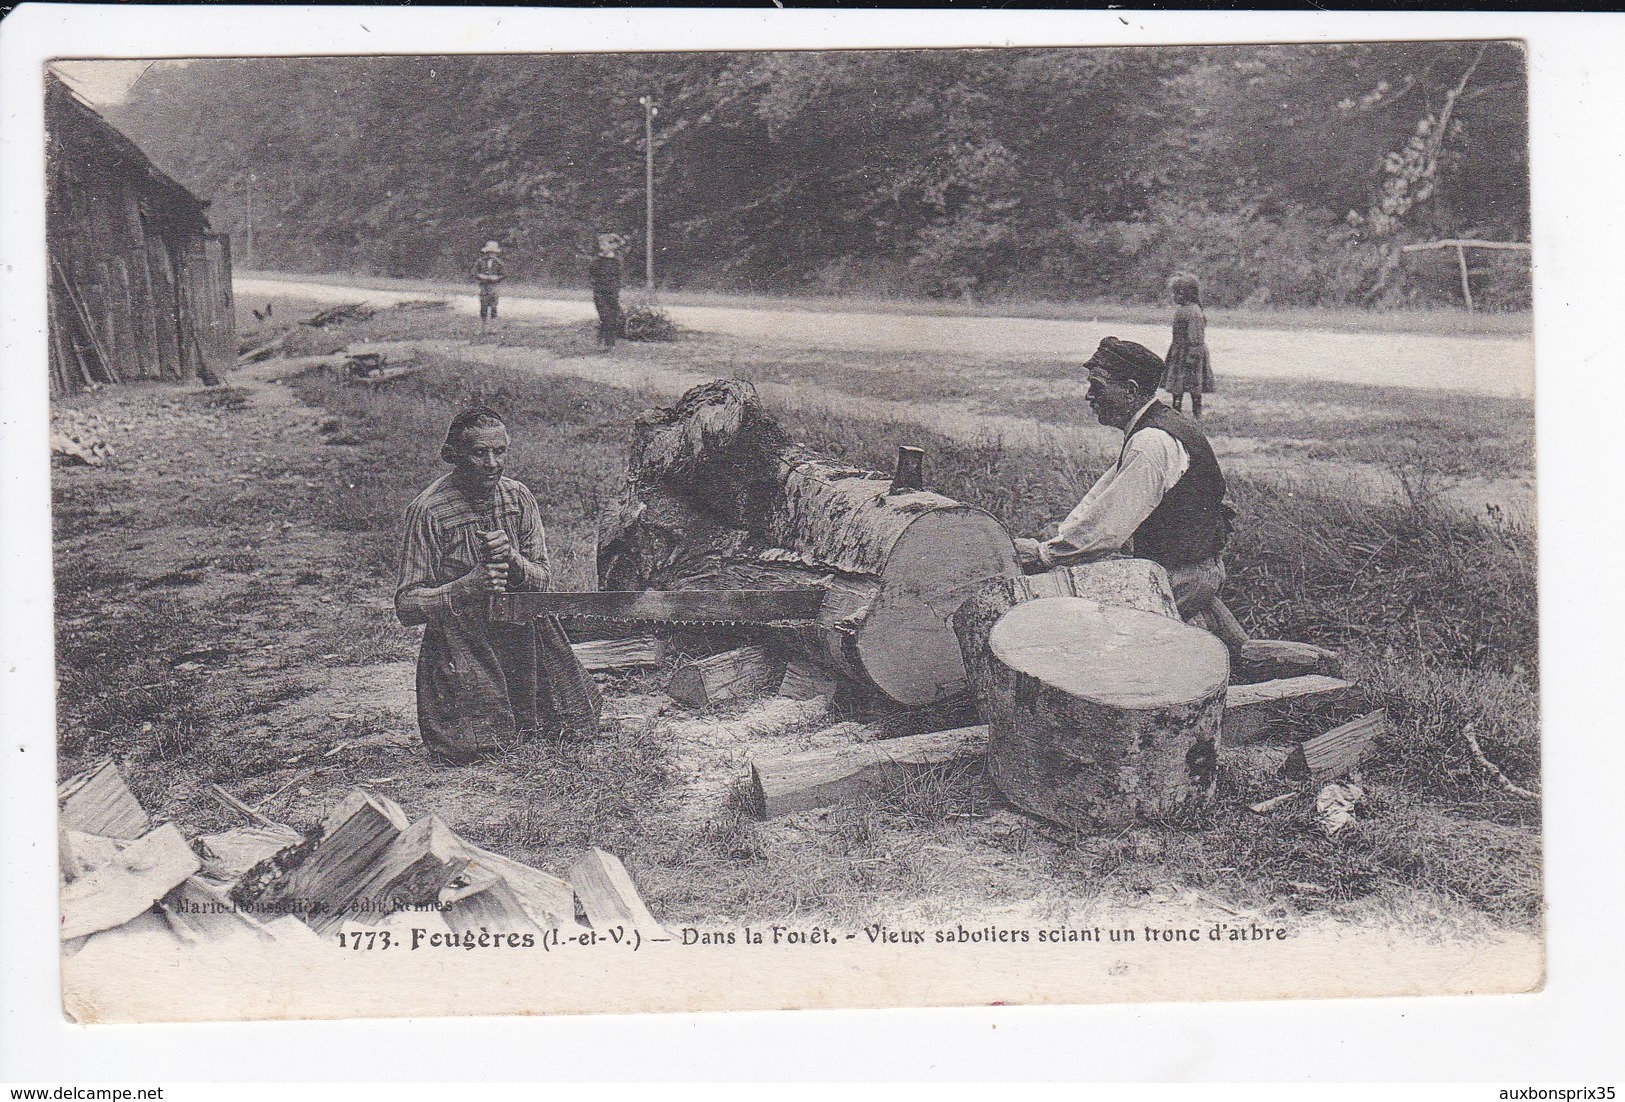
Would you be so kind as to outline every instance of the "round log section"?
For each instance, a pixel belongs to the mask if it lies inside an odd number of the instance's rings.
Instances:
[[[1103,604],[1122,606],[1179,619],[1167,572],[1158,564],[1146,559],[1118,558],[1054,569],[1042,573],[988,579],[979,584],[953,615],[953,623],[970,685],[985,722],[991,674],[988,640],[995,623],[1013,606],[1032,600],[1068,596],[1089,598]]]
[[[635,425],[627,485],[600,522],[599,575],[603,589],[760,588],[818,585],[827,592],[816,628],[780,638],[813,661],[885,703],[910,706],[933,703],[965,692],[965,667],[949,617],[980,582],[1019,573],[1010,536],[990,514],[933,492],[894,485],[890,476],[837,463],[788,442],[784,432],[763,410],[752,386],[740,381],[719,381],[691,389],[674,407],[644,414]]]
[[[1211,798],[1215,783],[1218,742],[1229,669],[1228,651],[1215,636],[1166,616],[1075,597],[1060,597],[1017,604],[999,620],[990,634],[989,767],[992,782],[1017,807],[1081,831],[1124,826],[1138,819],[1166,817]]]

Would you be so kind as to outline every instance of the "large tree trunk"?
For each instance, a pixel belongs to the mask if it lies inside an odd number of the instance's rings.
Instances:
[[[1058,597],[1019,603],[1001,617],[989,635],[990,686],[985,706],[989,722],[989,771],[994,784],[1016,806],[1068,826],[1087,830],[1126,825],[1140,818],[1162,818],[1210,798],[1214,789],[1219,734],[1228,675],[1228,653],[1220,641],[1206,632],[1161,615],[1074,597]]]
[[[611,504],[600,527],[599,570],[604,589],[763,588],[816,584],[827,591],[817,625],[785,640],[800,653],[871,693],[903,706],[929,703],[963,692],[965,667],[947,617],[984,579],[1017,575],[1013,544],[1004,529],[988,513],[921,489],[895,489],[886,475],[842,466],[787,443],[784,433],[763,411],[749,383],[723,380],[692,389],[673,407],[639,417],[625,492]]]

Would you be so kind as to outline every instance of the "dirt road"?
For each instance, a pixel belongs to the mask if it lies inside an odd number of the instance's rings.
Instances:
[[[1404,333],[1346,333],[1324,329],[1210,329],[1209,344],[1221,377],[1261,378],[1280,377],[1385,386],[1447,389],[1497,396],[1532,397],[1535,363],[1532,338],[1498,336],[1468,337]],[[994,359],[1083,360],[1108,333],[1161,350],[1168,342],[1167,327],[1128,323],[1001,317],[947,316],[673,305],[668,312],[683,327],[760,343],[795,348],[938,353]],[[424,297],[422,291],[362,289],[337,283],[258,278],[234,281],[235,294],[250,297],[289,296],[317,301],[368,301],[384,305]],[[508,295],[500,307],[506,317],[568,323],[592,318],[593,310],[587,301]],[[478,313],[473,295],[452,296],[454,309],[470,315]]]

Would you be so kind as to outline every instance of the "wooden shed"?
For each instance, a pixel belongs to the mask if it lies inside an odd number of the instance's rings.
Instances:
[[[45,104],[47,140],[47,232],[49,259],[50,366],[53,395],[93,385],[148,379],[216,378],[234,364],[236,349],[228,238],[210,231],[206,203],[154,166],[135,145],[53,75],[48,75]]]

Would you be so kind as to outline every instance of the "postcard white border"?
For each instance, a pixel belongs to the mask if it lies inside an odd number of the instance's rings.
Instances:
[[[1625,238],[1619,186],[1624,173],[1625,19],[1617,15],[1370,13],[659,11],[24,5],[0,25],[0,515],[6,526],[0,565],[0,939],[0,1048],[9,1078],[58,1082],[219,1079],[391,1079],[425,1067],[455,1078],[1041,1078],[1151,1080],[1579,1079],[1619,1071],[1622,883],[1620,871],[1625,761],[1617,711],[1608,710],[1621,644],[1615,431],[1575,428],[1606,422],[1625,371],[1617,295]],[[47,57],[578,50],[1375,40],[1523,37],[1531,49],[1537,374],[1550,971],[1546,993],[1522,997],[559,1018],[93,1027],[67,1025],[60,1017],[56,950],[47,462],[45,405],[40,67]],[[299,1064],[262,1060],[265,1051],[304,1052]]]

